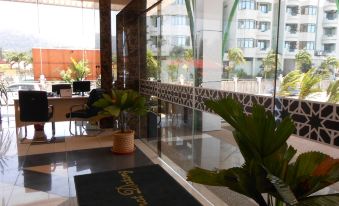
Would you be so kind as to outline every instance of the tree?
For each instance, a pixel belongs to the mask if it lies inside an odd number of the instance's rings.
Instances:
[[[171,83],[172,82],[178,78],[178,65],[176,64],[169,64],[168,67],[168,76],[170,81],[171,79]]]
[[[60,74],[62,80],[68,83],[71,83],[73,81],[72,74],[72,70],[70,69],[65,70],[67,71],[63,70],[61,71]]]
[[[327,95],[329,96],[328,101],[328,102],[332,103],[336,103],[339,102],[339,80],[338,80],[331,82],[331,83],[328,88],[327,91]]]
[[[90,68],[89,68],[87,60],[82,60],[76,61],[75,59],[71,58],[72,63],[71,64],[69,67],[69,69],[71,69],[74,77],[76,81],[81,81],[85,79],[89,74],[90,72]]]
[[[277,54],[272,50],[263,58],[262,62],[264,77],[266,80],[267,74],[268,74],[276,70],[274,69],[277,69],[277,64],[276,62]],[[278,63],[279,65],[279,62]]]
[[[151,50],[147,50],[146,58],[147,68],[147,77],[150,78],[152,77],[157,79],[159,76],[159,72],[160,70],[159,65],[157,61],[154,57],[153,52]]]
[[[297,54],[295,55],[296,63],[296,69],[300,70],[305,73],[306,72],[312,68],[312,58],[311,54],[304,50],[299,50]]]
[[[294,70],[290,72],[283,78],[282,84],[281,82],[280,88],[279,95],[283,96],[287,96],[292,95],[293,92],[297,90],[298,85],[300,82],[302,78],[302,72],[299,70]]]
[[[331,73],[335,75],[336,72],[339,67],[339,61],[336,57],[330,56],[329,56],[322,62],[319,68],[319,73],[323,75],[330,75]]]
[[[225,69],[227,73],[227,78],[229,78],[229,73],[234,70],[235,66],[240,64],[244,64],[246,61],[244,57],[243,52],[241,49],[237,48],[232,48],[228,50],[228,56],[229,64]]]
[[[312,93],[319,92],[322,90],[318,87],[315,86],[320,83],[320,82],[323,78],[323,76],[315,73],[315,68],[310,69],[310,70],[303,74],[300,85],[300,92],[299,97],[300,99],[304,99],[309,95]]]
[[[71,58],[71,62],[72,61],[69,67],[66,71],[64,70],[63,69],[60,73],[61,78],[65,81],[68,82],[77,81],[81,81],[85,79],[90,73],[90,68],[89,68],[87,60],[82,60],[76,61],[75,59]]]
[[[20,69],[20,63],[23,63],[25,69],[27,65],[33,62],[33,60],[31,54],[24,52],[6,52],[4,55],[7,63],[10,64],[10,68],[12,69],[14,64],[16,64],[18,65],[18,69]]]

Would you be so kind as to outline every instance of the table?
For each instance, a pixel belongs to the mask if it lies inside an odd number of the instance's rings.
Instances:
[[[67,121],[70,120],[66,118],[66,113],[70,113],[70,107],[74,105],[82,105],[86,103],[88,98],[88,96],[73,96],[71,97],[48,97],[48,104],[54,106],[54,112],[53,117],[55,122],[62,121]],[[19,101],[18,99],[14,99],[15,118],[16,126],[16,127],[20,127],[24,126],[24,123],[20,121],[20,114]]]

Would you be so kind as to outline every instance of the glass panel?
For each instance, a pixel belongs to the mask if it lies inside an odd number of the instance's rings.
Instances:
[[[185,171],[187,171],[193,167],[193,142],[192,138],[193,116],[193,110],[179,105],[161,101],[161,153],[163,158],[169,160],[179,167]]]
[[[147,102],[149,109],[149,110],[145,116],[140,117],[140,130],[139,128],[140,134],[137,136],[141,137],[141,140],[146,144],[154,151],[157,153],[161,151],[158,151],[158,144],[160,143],[161,139],[161,132],[160,130],[162,122],[162,118],[164,115],[158,112],[159,104],[158,106],[159,101],[157,97],[151,96],[147,96]]]
[[[159,49],[159,60],[161,71],[160,76],[161,82],[184,85],[193,85],[194,79],[193,49],[192,38],[193,24],[192,27],[190,17],[187,12],[187,8],[185,1],[177,0],[164,0],[161,4],[161,20],[160,31],[161,33]]]
[[[160,80],[161,72],[160,67],[161,67],[160,63],[161,63],[160,59],[161,55],[161,47],[163,43],[163,42],[161,34],[161,24],[162,18],[159,14],[159,7],[157,6],[147,12],[146,17],[146,26],[147,42],[146,65],[146,74],[141,74],[144,78],[152,81],[156,80]]]

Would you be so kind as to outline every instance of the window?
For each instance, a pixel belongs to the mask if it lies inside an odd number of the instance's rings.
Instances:
[[[316,25],[314,24],[301,24],[300,27],[300,32],[302,32],[315,33],[316,31]]]
[[[268,13],[269,11],[269,5],[267,4],[260,4],[259,7],[259,11],[262,13]]]
[[[315,46],[315,43],[312,41],[300,41],[299,45],[299,49],[302,50],[314,50]]]
[[[255,29],[256,27],[256,22],[255,20],[245,19],[241,19],[239,20],[238,21],[238,28],[241,29]]]
[[[287,14],[291,16],[295,16],[298,15],[299,11],[299,7],[297,6],[287,6],[286,11]]]
[[[332,27],[328,28],[324,28],[324,34],[329,37],[337,35],[336,34],[336,28],[335,27]]]
[[[171,21],[173,26],[174,25],[188,25],[187,17],[182,15],[177,15],[179,16],[172,16]]]
[[[260,50],[265,51],[263,50],[267,50],[269,43],[269,41],[267,40],[258,40],[257,42],[257,46]]]
[[[173,45],[182,47],[186,46],[190,46],[190,37],[182,36],[174,36],[173,39]]]
[[[336,44],[324,44],[324,52],[327,53],[334,53],[335,51]]]
[[[246,38],[238,38],[238,47],[241,48],[254,48],[254,44],[255,40],[254,39]]]
[[[251,9],[249,10],[254,10],[256,9],[255,4],[256,6],[256,2],[253,0],[241,0],[239,4],[239,9],[242,10]]]
[[[268,31],[270,28],[270,22],[260,22],[259,25],[259,30],[263,32]]]
[[[335,11],[328,11],[330,12],[326,12],[326,19],[329,20],[336,20],[337,18],[337,12]]]
[[[298,24],[286,24],[285,29],[285,30],[291,34],[296,34],[297,32]]]
[[[297,42],[295,41],[286,41],[285,43],[285,47],[286,51],[290,52],[294,52],[296,50]]]
[[[303,6],[305,7],[301,7],[301,14],[304,15],[316,15],[317,13],[317,7],[315,6]]]
[[[185,4],[185,0],[175,0],[175,4],[178,5],[184,5]]]

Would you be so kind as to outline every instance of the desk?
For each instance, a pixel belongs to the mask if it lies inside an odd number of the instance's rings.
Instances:
[[[88,96],[74,96],[70,97],[48,97],[48,104],[54,106],[54,113],[53,115],[54,121],[67,121],[70,120],[66,118],[66,113],[70,113],[70,107],[73,105],[82,105],[86,103],[88,98]],[[24,126],[24,123],[20,121],[20,114],[19,101],[18,99],[14,99],[15,118],[16,126],[17,127],[19,127]]]

